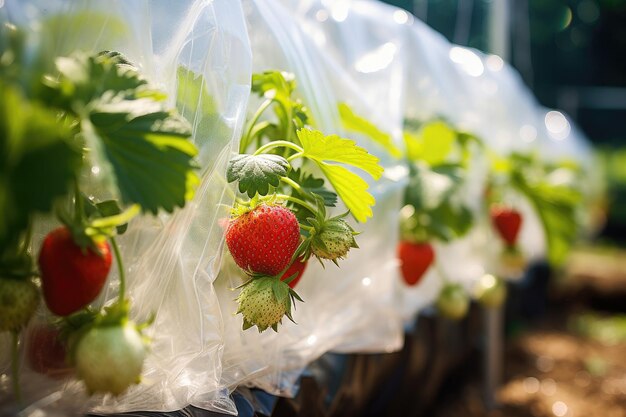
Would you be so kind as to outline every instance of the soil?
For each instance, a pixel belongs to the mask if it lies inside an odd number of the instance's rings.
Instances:
[[[626,305],[626,257],[623,253],[601,254],[583,253],[571,262],[566,276],[559,280],[552,296],[552,306],[538,324],[534,324],[507,341],[504,381],[497,394],[498,408],[486,411],[482,397],[480,369],[468,368],[463,371],[461,380],[445,387],[431,415],[439,417],[626,417]]]

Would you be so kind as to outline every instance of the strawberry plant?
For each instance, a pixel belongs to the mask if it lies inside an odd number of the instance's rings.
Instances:
[[[59,316],[72,358],[88,390],[119,394],[138,379],[147,347],[140,331],[129,319],[130,306],[125,292],[125,271],[120,250],[115,237],[124,233],[130,220],[140,213],[172,212],[192,197],[198,178],[194,171],[195,146],[189,140],[191,129],[188,123],[165,103],[165,95],[153,87],[125,57],[115,52],[92,54],[77,53],[47,61],[47,51],[30,48],[28,55],[24,53],[28,35],[9,24],[0,27],[0,200],[0,208],[6,217],[0,228],[0,330],[14,333],[13,380],[16,396],[19,400],[17,349],[19,332],[33,315],[40,298],[39,282],[49,311]],[[36,214],[56,213],[63,226],[51,232],[44,240],[39,255],[39,272],[32,263],[31,232]],[[114,256],[120,281],[117,300],[102,311],[89,305],[98,297],[107,280]],[[102,200],[90,190],[88,198],[83,189],[98,189],[103,186],[114,199]],[[135,352],[133,365],[116,361],[131,351]],[[112,372],[125,376],[116,380],[109,377]],[[142,340],[143,354],[139,353],[137,338]],[[96,344],[99,348],[96,354],[88,354]],[[34,367],[47,363],[41,359]],[[126,342],[129,352],[123,351]]]
[[[557,266],[563,263],[570,247],[576,238],[580,227],[579,211],[582,200],[582,193],[574,184],[575,180],[563,181],[568,178],[573,179],[580,175],[580,169],[576,164],[569,161],[563,161],[559,163],[547,163],[540,161],[537,155],[514,153],[507,158],[492,156],[492,173],[488,190],[488,201],[492,211],[494,226],[505,242],[507,247],[503,255],[507,263],[519,263],[519,255],[516,256],[515,243],[519,229],[523,224],[523,218],[508,206],[504,211],[502,206],[506,193],[514,192],[527,199],[537,214],[543,228],[547,244],[547,256],[550,263]]]
[[[250,278],[242,286],[238,301],[244,329],[257,325],[259,332],[271,327],[275,332],[285,315],[290,319],[293,302],[300,299],[292,288],[300,278],[309,258],[314,257],[321,262],[330,261],[336,264],[352,249],[358,247],[355,240],[356,233],[347,220],[348,213],[357,221],[364,222],[371,216],[374,199],[367,191],[369,183],[344,165],[364,171],[376,180],[383,174],[377,158],[351,140],[333,134],[327,135],[313,128],[307,108],[295,95],[296,85],[292,75],[275,71],[252,75],[252,91],[262,100],[247,124],[240,142],[239,153],[231,159],[227,172],[227,181],[236,183],[241,196],[236,199],[232,217],[226,229],[226,243],[236,263]],[[335,207],[339,199],[348,210],[343,214],[334,217],[327,214],[327,207]]]
[[[405,148],[401,150],[393,142],[390,135],[380,130],[374,125],[355,113],[346,103],[340,103],[339,110],[345,129],[365,134],[393,157],[404,157],[409,169],[409,183],[406,189],[400,223],[401,239],[396,251],[401,262],[401,275],[405,283],[410,286],[417,285],[425,273],[436,260],[432,244],[437,241],[447,242],[460,237],[468,232],[473,222],[471,211],[460,202],[456,194],[463,183],[473,150],[483,145],[476,137],[468,133],[454,130],[442,120],[435,120],[422,124],[406,119],[406,129],[403,136]]]

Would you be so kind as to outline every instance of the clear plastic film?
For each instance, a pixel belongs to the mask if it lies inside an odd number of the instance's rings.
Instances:
[[[343,130],[338,111],[339,103],[348,103],[355,112],[379,125],[382,130],[392,133],[397,145],[401,139],[400,84],[393,85],[401,78],[402,56],[393,36],[399,35],[375,20],[375,8],[366,14],[350,10],[345,21],[329,20],[322,26],[317,18],[321,14],[332,15],[332,6],[316,2],[307,3],[258,0],[244,3],[254,57],[254,72],[276,69],[294,73],[297,86],[297,94],[310,110],[315,127],[328,134],[335,133],[353,139],[379,157],[387,173],[379,182],[370,181],[370,191],[376,199],[373,218],[364,224],[352,224],[361,233],[357,238],[360,248],[352,250],[338,268],[331,264],[324,269],[314,259],[310,262],[302,279],[296,289],[305,303],[296,303],[294,317],[297,325],[285,319],[277,334],[269,331],[260,334],[252,329],[241,332],[241,316],[235,316],[236,304],[232,300],[237,294],[227,290],[242,283],[242,273],[236,267],[224,268],[222,277],[216,283],[224,309],[226,342],[224,352],[223,385],[232,387],[244,381],[278,394],[291,395],[294,382],[303,367],[326,351],[375,352],[396,350],[402,346],[402,322],[396,310],[393,276],[397,267],[395,248],[397,237],[397,219],[406,173],[399,161],[389,156],[370,139]],[[381,47],[389,56],[384,65],[362,71],[366,67],[358,62],[376,61]],[[353,37],[354,28],[365,35],[379,30],[378,36]],[[332,214],[340,214],[346,209],[338,206]]]
[[[150,83],[168,94],[169,104],[187,118],[193,129],[192,140],[200,151],[196,159],[201,181],[192,200],[173,214],[147,215],[133,219],[127,233],[118,239],[127,274],[127,292],[132,302],[131,318],[141,323],[155,313],[155,321],[146,331],[152,342],[149,354],[144,364],[141,384],[132,387],[120,397],[96,395],[88,397],[81,382],[69,377],[59,379],[49,378],[32,371],[24,357],[21,366],[21,381],[25,401],[31,411],[39,409],[52,415],[84,412],[165,411],[178,410],[190,404],[205,409],[235,413],[234,405],[220,385],[223,338],[221,314],[217,297],[212,284],[219,270],[224,237],[219,220],[227,217],[235,194],[224,178],[227,163],[239,140],[250,89],[251,53],[240,3],[232,0],[146,1],[8,1],[0,7],[0,18],[28,32],[30,45],[47,49],[51,58],[80,50],[93,53],[105,50],[119,51],[137,66]],[[100,198],[114,194],[97,168],[83,174],[87,192]],[[114,299],[118,289],[117,269],[112,267],[105,289],[95,304],[102,305]],[[50,217],[37,223],[33,241],[35,255],[43,236],[59,224]],[[23,333],[22,344],[28,347],[30,330],[49,318],[43,308]],[[8,370],[4,356],[0,362],[3,373]],[[2,386],[3,397],[12,391]],[[3,352],[9,349],[3,337]]]

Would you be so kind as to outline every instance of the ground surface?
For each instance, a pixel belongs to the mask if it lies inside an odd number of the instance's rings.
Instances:
[[[438,400],[434,417],[608,417],[626,417],[626,314],[626,256],[622,253],[595,253],[583,252],[575,257],[565,277],[554,286],[551,306],[546,316],[537,322],[527,325],[507,342],[505,380],[497,396],[501,407],[491,411],[485,410],[482,402],[479,370],[469,368],[462,372],[462,382],[458,382]]]

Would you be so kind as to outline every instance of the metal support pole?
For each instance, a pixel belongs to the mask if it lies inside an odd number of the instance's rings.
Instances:
[[[502,382],[503,368],[503,347],[504,343],[503,338],[503,315],[504,317],[503,306],[496,308],[485,308],[483,311],[484,334],[483,357],[483,368],[484,380],[483,393],[486,409],[490,411],[496,408],[498,405],[496,397],[496,393]]]
[[[485,338],[483,350],[484,385],[484,397],[486,408],[491,410],[497,407],[496,393],[501,384],[503,375],[504,321],[504,314],[503,307],[484,309],[484,334]],[[511,22],[511,0],[491,0],[488,19],[488,31],[489,37],[488,48],[490,52],[499,56],[507,62],[510,56]]]

